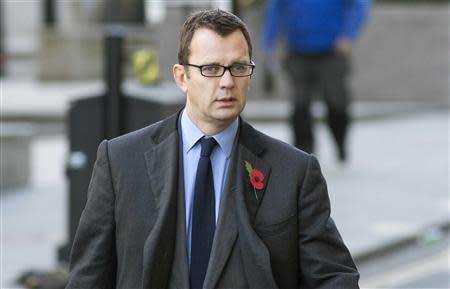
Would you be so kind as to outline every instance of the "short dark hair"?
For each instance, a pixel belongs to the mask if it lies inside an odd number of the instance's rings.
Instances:
[[[252,46],[250,36],[247,27],[243,21],[235,15],[229,12],[219,9],[215,9],[213,10],[202,10],[191,15],[184,23],[181,30],[178,54],[178,60],[179,64],[187,64],[190,53],[190,45],[195,31],[201,28],[206,28],[211,30],[224,37],[239,29],[243,34],[246,40],[248,47],[250,60],[252,56]]]

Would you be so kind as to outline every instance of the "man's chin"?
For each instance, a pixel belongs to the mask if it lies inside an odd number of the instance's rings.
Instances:
[[[216,112],[215,117],[216,119],[225,121],[229,121],[231,122],[238,117],[241,111],[242,110],[238,110],[235,108],[231,109],[221,109]]]
[[[222,127],[225,127],[232,123],[238,116],[238,114],[230,114],[224,115],[226,114],[221,114],[219,115],[214,115],[213,117],[213,121],[217,124]]]

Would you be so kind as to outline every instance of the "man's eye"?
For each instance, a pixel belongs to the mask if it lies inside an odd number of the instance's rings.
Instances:
[[[233,64],[232,68],[234,72],[241,73],[246,73],[248,69],[248,66],[243,64]]]
[[[209,73],[217,73],[220,69],[221,67],[220,66],[210,65],[209,66],[205,66],[203,67],[203,71]]]
[[[232,67],[233,70],[237,72],[243,72],[247,70],[247,66],[246,65],[238,64],[234,64]]]

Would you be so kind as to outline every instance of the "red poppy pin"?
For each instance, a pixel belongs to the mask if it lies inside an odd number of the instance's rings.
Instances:
[[[247,161],[245,161],[245,165],[247,172],[248,172],[250,181],[254,189],[255,198],[258,200],[258,196],[256,190],[262,190],[264,187],[264,182],[263,184],[264,178],[264,174],[260,171],[258,169],[254,169],[251,164]]]

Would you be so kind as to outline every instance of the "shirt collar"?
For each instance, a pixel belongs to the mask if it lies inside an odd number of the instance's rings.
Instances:
[[[183,141],[185,153],[189,152],[196,143],[205,135],[192,121],[184,110],[183,110],[181,118],[181,124]],[[224,154],[225,154],[228,159],[231,155],[234,140],[236,136],[238,130],[239,122],[237,117],[227,128],[220,132],[212,136],[216,140]]]

